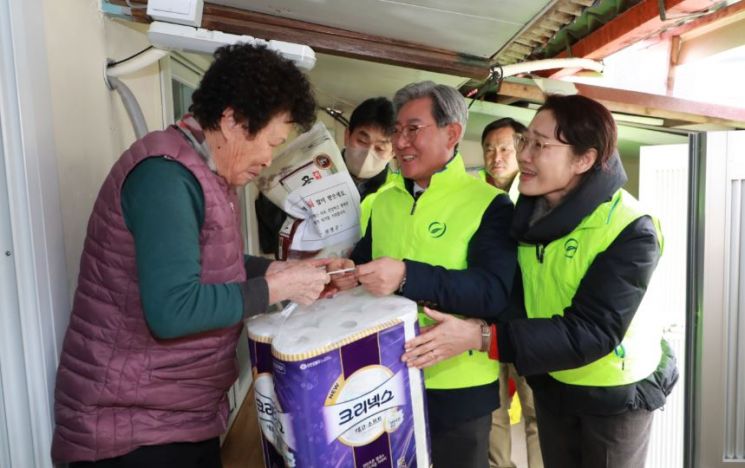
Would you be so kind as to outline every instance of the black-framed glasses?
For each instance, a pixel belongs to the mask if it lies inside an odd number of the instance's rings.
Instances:
[[[408,142],[411,142],[415,140],[420,130],[427,127],[433,126],[435,124],[426,124],[422,125],[412,124],[401,126],[402,127],[396,126],[393,131],[393,139],[402,138]]]
[[[542,153],[546,148],[554,146],[561,147],[570,147],[573,145],[560,143],[551,143],[543,142],[535,138],[529,137],[523,134],[517,133],[513,135],[513,137],[515,148],[518,153],[527,150],[532,154],[536,155]]]

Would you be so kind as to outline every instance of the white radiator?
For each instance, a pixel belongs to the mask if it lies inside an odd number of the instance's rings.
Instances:
[[[687,145],[665,145],[641,148],[639,175],[639,199],[647,209],[660,220],[665,241],[663,253],[639,310],[648,308],[660,317],[661,323],[665,330],[665,336],[677,357],[680,376],[677,384],[668,398],[665,407],[655,413],[646,464],[646,468],[682,468],[684,449],[684,380],[683,376],[685,352],[685,301],[686,277],[688,150]]]

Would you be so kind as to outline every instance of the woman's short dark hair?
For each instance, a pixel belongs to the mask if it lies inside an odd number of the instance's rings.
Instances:
[[[192,104],[189,109],[203,129],[217,130],[223,111],[229,107],[233,109],[237,122],[246,124],[249,134],[254,135],[264,128],[271,119],[284,112],[289,112],[292,121],[305,131],[309,129],[316,120],[316,103],[307,78],[291,61],[264,47],[247,44],[225,45],[214,52],[214,61],[206,72],[192,98]]]
[[[355,108],[350,117],[348,130],[351,134],[356,128],[364,126],[379,128],[387,137],[392,135],[395,123],[395,116],[392,102],[388,99],[384,97],[368,98]]]
[[[488,124],[484,129],[482,133],[481,140],[482,145],[483,145],[488,135],[492,132],[499,129],[508,127],[512,128],[515,133],[524,133],[528,128],[523,124],[510,117],[506,117],[494,121]]]
[[[550,110],[556,121],[556,131],[555,136],[559,141],[572,145],[573,152],[578,155],[584,153],[593,147],[597,152],[596,167],[605,167],[607,162],[616,149],[617,141],[617,130],[614,119],[607,108],[595,100],[579,95],[550,95],[537,111]]]

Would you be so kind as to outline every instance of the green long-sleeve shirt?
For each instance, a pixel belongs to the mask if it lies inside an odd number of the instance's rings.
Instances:
[[[131,171],[122,188],[121,206],[126,224],[134,238],[140,293],[146,320],[153,334],[162,339],[181,337],[234,325],[246,316],[265,311],[268,304],[268,288],[264,275],[271,261],[260,257],[246,256],[247,281],[243,283],[203,284],[199,281],[201,269],[199,235],[204,219],[204,196],[200,184],[191,172],[179,163],[165,158],[153,157],[144,161]]]

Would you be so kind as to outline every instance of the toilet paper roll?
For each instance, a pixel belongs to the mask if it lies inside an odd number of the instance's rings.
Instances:
[[[283,456],[278,448],[277,441],[280,437],[276,434],[281,433],[281,428],[277,425],[275,416],[277,404],[272,373],[273,366],[272,362],[271,345],[272,339],[284,319],[281,312],[269,314],[264,314],[252,317],[246,323],[249,349],[254,385],[254,394],[258,420],[261,433],[261,442],[265,468],[286,468]]]
[[[430,459],[422,371],[407,368],[401,361],[405,341],[415,336],[417,329],[417,308],[414,302],[398,296],[374,297],[358,288],[339,294],[333,299],[319,301],[309,307],[298,307],[282,325],[272,341],[275,387],[283,437],[282,445],[288,465],[300,467],[399,468],[430,467]]]

